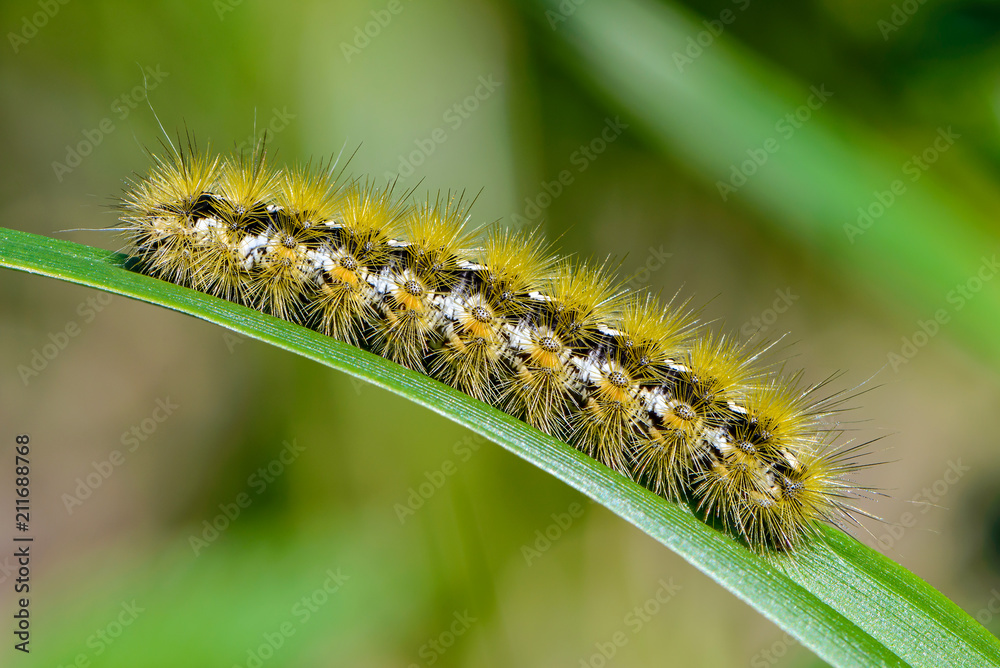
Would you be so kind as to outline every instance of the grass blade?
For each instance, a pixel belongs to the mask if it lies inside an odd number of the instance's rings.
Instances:
[[[674,551],[791,634],[825,660],[836,666],[1000,666],[1000,642],[957,606],[912,573],[833,528],[824,529],[825,543],[795,555],[761,558],[730,537],[704,524],[683,506],[667,502],[568,446],[497,410],[418,373],[412,372],[367,352],[253,310],[129,271],[123,255],[0,227],[0,265],[111,292],[186,313],[358,377],[410,399],[490,439],[589,496]]]

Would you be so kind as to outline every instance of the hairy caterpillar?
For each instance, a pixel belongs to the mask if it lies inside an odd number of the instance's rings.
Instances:
[[[858,460],[859,446],[836,447],[837,432],[821,423],[843,401],[840,395],[816,398],[822,384],[810,386],[758,363],[759,350],[701,329],[686,307],[622,289],[607,264],[559,259],[536,231],[513,231],[492,226],[481,237],[467,230],[469,203],[460,195],[443,194],[418,203],[362,179],[344,180],[331,163],[283,168],[271,167],[261,144],[252,152],[223,157],[199,151],[189,142],[188,149],[171,147],[155,160],[150,173],[129,183],[120,207],[131,254],[144,273],[260,310],[370,350],[398,364],[432,376],[568,442],[605,465],[669,499],[688,500],[755,549],[794,550],[814,535],[819,522],[853,523],[862,512],[851,504],[867,490],[849,481],[850,474],[866,466]]]

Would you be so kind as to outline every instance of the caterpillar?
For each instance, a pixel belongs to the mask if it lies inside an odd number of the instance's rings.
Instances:
[[[868,490],[850,479],[862,467],[860,446],[837,445],[841,431],[824,423],[843,401],[843,395],[818,396],[826,383],[804,386],[801,375],[760,363],[761,350],[700,326],[688,303],[662,302],[652,294],[622,288],[610,263],[559,257],[537,230],[512,230],[493,225],[480,232],[469,229],[471,203],[461,193],[442,193],[420,201],[364,178],[346,178],[333,161],[287,167],[272,166],[261,143],[251,151],[222,156],[200,151],[192,140],[154,155],[150,173],[129,180],[119,206],[130,257],[141,272],[264,312],[371,351],[395,363],[439,380],[579,449],[606,466],[669,500],[684,501],[755,550],[794,551],[816,536],[823,521],[842,527],[867,514],[852,504]]]

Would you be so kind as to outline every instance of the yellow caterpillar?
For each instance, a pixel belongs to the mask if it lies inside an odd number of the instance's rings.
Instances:
[[[269,166],[262,146],[252,153],[219,158],[190,148],[168,150],[145,177],[130,183],[122,203],[124,228],[139,266],[148,274],[257,309],[373,351],[394,362],[432,376],[568,442],[609,467],[669,499],[689,500],[755,549],[794,550],[810,538],[819,522],[857,522],[853,500],[865,492],[847,478],[860,467],[857,447],[834,446],[835,434],[820,422],[841,400],[813,398],[820,386],[802,387],[797,376],[786,377],[760,366],[751,352],[730,338],[700,330],[687,310],[619,287],[607,265],[558,259],[538,233],[491,228],[478,239],[466,229],[469,205],[459,196],[446,195],[415,204],[360,179],[340,183],[330,164],[284,168]]]

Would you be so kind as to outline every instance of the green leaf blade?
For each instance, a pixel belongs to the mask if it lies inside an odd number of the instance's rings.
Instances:
[[[824,528],[825,541],[797,554],[762,557],[704,523],[682,506],[666,501],[573,448],[447,386],[367,352],[262,313],[125,269],[122,255],[0,227],[0,265],[111,292],[192,315],[348,373],[407,398],[473,430],[569,484],[668,547],[782,628],[834,666],[1000,666],[1000,642],[956,605],[908,571],[834,528]]]

